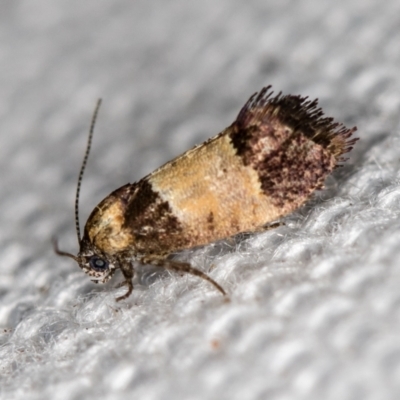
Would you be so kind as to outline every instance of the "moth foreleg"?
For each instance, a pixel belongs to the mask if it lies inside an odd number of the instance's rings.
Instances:
[[[129,263],[127,264],[122,264],[121,269],[122,272],[124,276],[125,280],[118,284],[116,288],[119,288],[123,286],[127,286],[128,288],[127,292],[123,295],[119,297],[116,298],[117,303],[118,302],[127,298],[130,296],[133,290],[133,285],[132,280],[134,276],[134,270],[131,264]]]

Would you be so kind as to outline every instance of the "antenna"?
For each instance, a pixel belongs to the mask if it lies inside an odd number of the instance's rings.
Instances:
[[[78,178],[76,193],[75,202],[75,217],[76,231],[79,245],[81,238],[79,219],[79,201],[80,191],[82,180],[91,148],[91,144],[94,131],[94,128],[100,106],[102,100],[98,99],[92,118],[89,133],[86,149],[81,167]],[[60,254],[60,252],[57,253]]]

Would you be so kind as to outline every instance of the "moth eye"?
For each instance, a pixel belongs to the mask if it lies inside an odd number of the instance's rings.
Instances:
[[[108,269],[109,265],[109,263],[103,259],[96,256],[92,256],[89,261],[89,264],[92,269],[98,272],[102,272]]]

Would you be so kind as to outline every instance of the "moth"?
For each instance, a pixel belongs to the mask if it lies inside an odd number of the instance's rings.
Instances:
[[[240,111],[235,121],[219,134],[170,161],[136,183],[129,183],[115,190],[97,205],[87,221],[81,238],[79,222],[79,196],[82,179],[89,154],[94,130],[94,125],[100,104],[99,100],[92,121],[86,150],[78,180],[75,203],[75,215],[76,231],[80,248],[77,256],[60,250],[54,240],[54,248],[57,255],[73,258],[94,282],[106,283],[118,268],[122,271],[127,292],[116,300],[123,300],[131,294],[136,263],[149,264],[175,271],[196,275],[208,281],[225,296],[225,290],[206,274],[187,263],[173,260],[170,256],[181,250],[203,245],[244,232],[253,232],[295,210],[306,202],[315,190],[322,188],[325,178],[346,159],[341,156],[351,150],[358,138],[351,138],[357,127],[349,129],[325,116],[317,101],[296,95],[273,95],[271,85],[252,95]]]

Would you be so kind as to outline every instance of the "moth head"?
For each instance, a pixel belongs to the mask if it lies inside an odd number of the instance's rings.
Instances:
[[[59,250],[56,239],[53,242],[55,253],[61,256],[65,256],[74,259],[82,270],[88,275],[89,275],[94,283],[105,283],[110,280],[118,266],[117,261],[101,253],[88,244],[87,242],[82,240],[79,253],[76,257],[72,254]]]

